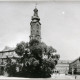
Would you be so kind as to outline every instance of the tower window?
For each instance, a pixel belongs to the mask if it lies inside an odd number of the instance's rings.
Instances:
[[[38,33],[39,33],[38,29],[37,32]]]
[[[37,29],[39,29],[39,26],[37,26]]]
[[[32,31],[31,32],[32,34]]]
[[[38,23],[37,26],[39,26]]]
[[[39,29],[39,25],[37,23],[37,29]]]
[[[31,27],[32,29],[32,24]]]

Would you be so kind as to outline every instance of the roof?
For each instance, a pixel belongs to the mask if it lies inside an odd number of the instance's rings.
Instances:
[[[77,61],[78,60],[80,60],[80,57],[77,58],[71,62],[71,64]]]
[[[6,46],[5,47],[2,51],[14,50],[16,48]]]
[[[68,64],[72,62],[71,60],[60,60],[59,59],[58,64]]]
[[[1,51],[2,53],[1,55],[0,53],[0,58],[4,58],[11,57],[20,57],[15,53],[14,48],[12,48],[7,46]]]

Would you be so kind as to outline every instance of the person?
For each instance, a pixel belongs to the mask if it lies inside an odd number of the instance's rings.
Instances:
[[[1,67],[1,73],[3,76],[4,72],[4,67]]]
[[[75,80],[77,78],[76,74],[75,76]]]

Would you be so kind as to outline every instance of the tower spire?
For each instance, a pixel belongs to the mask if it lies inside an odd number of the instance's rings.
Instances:
[[[35,5],[35,9],[34,10],[33,9],[34,13],[32,17],[32,20],[38,20],[39,22],[40,19],[38,15],[37,2]]]
[[[37,8],[37,3],[36,1],[35,8]]]
[[[40,19],[38,15],[38,9],[36,7],[36,5],[34,11],[33,9],[34,13],[32,17],[31,24],[30,22],[31,28],[30,40],[35,39],[39,41],[41,41],[41,25],[40,21],[39,23]]]
[[[37,3],[36,1],[34,12],[34,16],[37,16],[38,18],[38,11],[37,7]]]
[[[34,16],[38,17],[38,10],[35,6],[34,12]]]

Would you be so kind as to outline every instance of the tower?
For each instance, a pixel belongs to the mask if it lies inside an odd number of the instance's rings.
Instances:
[[[36,7],[34,10],[34,15],[33,15],[30,23],[31,29],[30,33],[31,31],[30,36],[30,40],[36,39],[37,40],[40,42],[41,40],[41,25],[40,21],[39,23],[40,19],[38,15],[38,9]]]

